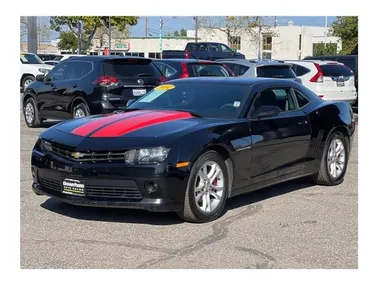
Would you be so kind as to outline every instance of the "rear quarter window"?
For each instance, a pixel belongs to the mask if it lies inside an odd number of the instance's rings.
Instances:
[[[292,69],[298,78],[298,76],[302,76],[306,74],[311,71],[309,69],[303,66],[295,64],[292,65]]]
[[[229,75],[228,71],[221,65],[217,64],[190,64],[191,68],[193,75],[193,76],[200,77],[207,76],[211,76],[228,77]]]
[[[151,62],[143,61],[138,61],[118,60],[112,61],[104,61],[104,71],[105,75],[116,77],[132,77],[147,76],[151,76],[160,77],[161,74],[158,68]]]
[[[348,68],[343,65],[337,64],[328,64],[324,65],[320,65],[320,67],[322,71],[324,76],[328,77],[347,76],[353,76],[353,72]]]
[[[274,78],[296,78],[296,76],[292,69],[288,66],[259,66],[261,67],[257,67],[257,77]]]

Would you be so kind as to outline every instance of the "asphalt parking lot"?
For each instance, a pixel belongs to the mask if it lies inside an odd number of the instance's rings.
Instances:
[[[173,213],[153,213],[134,210],[85,208],[69,205],[44,196],[36,196],[31,189],[30,160],[31,150],[39,134],[45,128],[35,129],[27,128],[21,115],[21,159],[20,163],[21,177],[20,201],[21,205],[21,269],[46,268],[241,268],[358,268],[358,162],[357,131],[346,178],[343,184],[333,187],[315,186],[306,179],[297,180],[227,200],[227,212],[219,220],[205,224],[196,224],[184,223]]]

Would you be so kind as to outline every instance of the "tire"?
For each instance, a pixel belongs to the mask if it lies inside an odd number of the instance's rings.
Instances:
[[[41,122],[39,116],[38,109],[36,108],[36,104],[33,98],[28,98],[24,104],[23,108],[24,118],[26,123],[28,127],[33,128],[39,127],[41,126]]]
[[[331,186],[337,185],[342,183],[347,169],[349,155],[348,150],[348,144],[346,138],[343,134],[339,132],[334,132],[330,137],[326,143],[323,153],[319,172],[312,177],[315,183],[322,185]],[[333,141],[337,142],[338,141],[342,143],[344,150],[340,152],[344,154],[344,161],[341,165],[341,155],[339,159],[335,157],[335,177],[331,172],[334,167],[334,163],[330,169],[329,164],[329,157],[333,154],[329,151]],[[338,170],[340,169],[339,164],[342,168],[340,174]]]
[[[89,116],[90,113],[88,107],[83,103],[79,103],[74,106],[72,115],[74,119]],[[78,116],[79,114],[83,116]]]
[[[181,219],[187,222],[193,222],[200,223],[213,221],[221,215],[224,209],[228,194],[228,190],[229,180],[227,168],[223,159],[216,151],[208,151],[199,157],[193,166],[190,175],[185,194],[183,209],[177,213]],[[220,170],[214,181],[209,181],[209,183],[202,182],[199,175],[200,170],[205,168],[210,170],[211,174],[213,164],[217,164],[216,170]],[[199,191],[195,189],[196,185],[202,185],[209,188],[205,191],[206,187]],[[197,202],[196,197],[196,193],[201,197]],[[204,206],[209,211],[200,209]],[[220,190],[215,190],[214,186]],[[214,185],[218,183],[222,185]],[[219,199],[215,198],[219,195]],[[221,191],[222,189],[222,193],[217,193]],[[211,164],[208,166],[205,164]],[[204,205],[210,205],[208,207]],[[212,208],[214,204],[214,210]]]
[[[33,82],[35,81],[35,77],[30,75],[27,76],[23,79],[21,84],[23,85],[21,86],[23,91],[25,91],[26,87]],[[26,84],[27,86],[25,86]]]

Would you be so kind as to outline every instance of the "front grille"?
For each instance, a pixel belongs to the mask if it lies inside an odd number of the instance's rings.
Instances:
[[[92,180],[89,185],[85,187],[86,191],[86,197],[97,198],[120,198],[130,200],[141,200],[143,197],[137,187],[137,186],[124,187],[120,186],[105,186],[91,185],[96,183],[96,180]],[[48,191],[61,192],[61,181],[55,179],[51,179],[39,177],[39,182],[43,189]],[[109,183],[112,184],[112,183],[120,185],[123,181],[118,180],[114,181],[110,180]],[[128,180],[128,184],[132,183]]]
[[[143,198],[141,194],[138,189],[127,189],[119,187],[103,187],[89,186],[87,187],[86,188],[86,196],[91,197],[112,198],[136,199],[139,200]]]
[[[109,163],[116,162],[124,162],[125,158],[125,151],[119,152],[109,152],[105,151],[101,152],[78,152],[68,147],[61,145],[62,144],[51,143],[51,153],[58,156],[72,161],[79,162],[90,162],[94,163],[103,162]]]
[[[39,180],[40,185],[44,188],[46,189],[60,192],[61,190],[61,188],[60,181],[54,180],[43,178],[40,177]]]

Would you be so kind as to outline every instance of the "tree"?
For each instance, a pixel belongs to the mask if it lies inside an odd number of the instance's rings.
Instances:
[[[64,31],[60,33],[58,45],[57,45],[60,50],[69,50],[73,53],[75,53],[78,48],[78,39],[76,35],[71,31]]]
[[[232,38],[240,35],[245,32],[250,36],[251,40],[256,41],[258,36],[257,30],[252,28],[258,27],[260,24],[263,26],[261,17],[249,16],[226,16],[224,17],[199,17],[198,24],[200,28],[212,33],[212,30],[218,30],[227,35],[227,40],[229,47],[232,43]]]
[[[99,27],[109,27],[109,16],[55,16],[50,18],[50,24],[52,29],[59,32],[63,31],[66,26],[78,39],[78,24],[80,20],[82,23],[82,32],[83,46],[84,50],[90,49],[89,48],[92,40]],[[117,30],[121,32],[127,29],[131,26],[136,25],[138,21],[138,17],[130,16],[111,16],[111,26],[117,28]]]
[[[349,54],[358,44],[358,16],[339,16],[332,24],[333,36],[341,38],[342,42],[342,49],[341,54]]]
[[[337,44],[335,43],[330,43],[332,42],[326,44],[322,43],[317,43],[313,44],[313,56],[319,56],[336,55],[337,53]]]
[[[177,31],[177,30],[173,32],[173,36],[178,37],[186,37],[187,35],[187,30],[182,28],[180,31]]]

